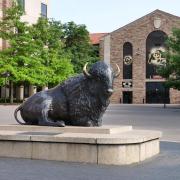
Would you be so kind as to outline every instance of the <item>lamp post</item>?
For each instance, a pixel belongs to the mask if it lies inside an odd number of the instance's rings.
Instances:
[[[159,101],[158,92],[159,94],[159,89],[157,88],[155,89],[156,95],[155,93],[156,99],[155,103],[158,103]]]
[[[7,96],[6,92],[7,84],[7,79],[10,75],[10,73],[8,72],[5,72],[1,73],[1,75],[4,79],[5,78],[5,104],[6,102],[7,97],[6,96]]]
[[[167,100],[166,93],[166,87],[164,85],[164,108],[166,108],[166,98]]]

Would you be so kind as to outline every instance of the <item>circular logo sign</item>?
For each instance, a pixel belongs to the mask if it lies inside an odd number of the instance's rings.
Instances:
[[[132,64],[132,56],[128,55],[129,56],[125,56],[124,59],[124,63],[125,65],[129,65]]]

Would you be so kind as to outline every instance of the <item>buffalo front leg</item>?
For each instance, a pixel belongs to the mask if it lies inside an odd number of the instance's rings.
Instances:
[[[39,119],[39,125],[44,126],[49,126],[60,127],[64,127],[65,125],[64,121],[59,121],[55,122],[51,120],[48,116],[48,114],[49,108],[46,108],[42,110],[42,117],[43,118]]]

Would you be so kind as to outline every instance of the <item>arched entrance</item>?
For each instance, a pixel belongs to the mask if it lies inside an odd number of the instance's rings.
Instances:
[[[147,82],[146,83],[146,103],[169,103],[169,89],[165,88],[162,81],[159,81],[162,79],[160,75],[158,73],[158,66],[162,65],[166,63],[166,60],[164,56],[163,52],[165,52],[166,48],[165,42],[167,38],[167,35],[163,31],[157,30],[158,31],[154,31],[149,34],[146,40],[146,79],[150,80]]]

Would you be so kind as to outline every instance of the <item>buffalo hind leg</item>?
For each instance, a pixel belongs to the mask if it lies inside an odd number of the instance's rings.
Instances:
[[[72,121],[72,125],[74,126],[78,126],[91,127],[96,126],[93,122],[92,120],[87,120],[87,118],[83,118],[81,119],[80,119],[76,121]]]
[[[48,109],[43,109],[42,112],[42,117],[43,118],[39,119],[39,125],[44,126],[49,126],[60,127],[64,127],[65,125],[64,121],[60,121],[54,122],[50,119],[48,117]]]

